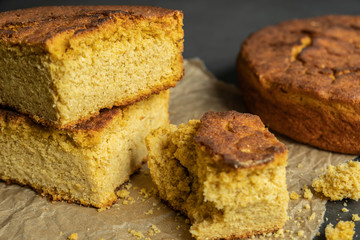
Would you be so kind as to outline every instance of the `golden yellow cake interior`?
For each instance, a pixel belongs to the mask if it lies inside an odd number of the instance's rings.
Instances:
[[[333,225],[331,223],[326,226],[325,231],[326,240],[352,240],[355,233],[354,229],[355,225],[354,222],[348,221],[339,221],[335,227],[333,227]]]
[[[258,117],[248,114],[242,114],[232,111],[230,112],[216,113],[210,112],[205,114],[201,120],[192,120],[185,124],[164,126],[154,131],[146,139],[146,143],[149,153],[149,167],[152,178],[159,190],[160,197],[166,201],[172,207],[188,216],[192,224],[190,231],[196,239],[211,239],[248,237],[252,235],[275,231],[282,228],[287,218],[288,193],[286,186],[286,170],[287,148],[277,140],[264,126]]]
[[[129,179],[130,175],[139,168],[147,156],[147,152],[144,141],[145,136],[152,130],[168,123],[168,106],[169,94],[167,90],[157,95],[123,108],[119,107],[108,110],[104,110],[96,117],[70,130],[57,130],[50,127],[44,127],[33,122],[30,118],[8,110],[0,109],[0,179],[8,182],[12,182],[30,186],[44,195],[48,195],[55,200],[65,200],[101,208],[111,205],[117,198],[115,194],[116,188]]]
[[[325,196],[330,198],[332,201],[341,200],[348,198],[356,200],[360,199],[360,162],[354,161],[348,161],[348,162],[341,164],[337,166],[329,165],[326,173],[313,180],[312,186],[316,192],[322,192]]]
[[[63,128],[69,127],[99,113],[100,109],[126,105],[174,86],[183,74],[182,57],[183,45],[182,12],[175,10],[171,10],[155,7],[127,6],[64,6],[60,7],[41,7],[0,13],[0,104],[11,107],[22,113],[28,114],[37,121]]]

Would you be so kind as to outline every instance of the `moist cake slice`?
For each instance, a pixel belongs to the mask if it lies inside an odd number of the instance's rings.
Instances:
[[[127,105],[174,86],[183,75],[183,60],[182,56],[183,46],[182,12],[156,7],[134,6],[51,6],[17,10],[0,13],[0,104],[14,109],[31,117],[38,122],[62,128],[67,128],[98,114],[101,109]]]
[[[287,148],[274,137],[264,126],[259,117],[249,114],[242,114],[234,111],[217,113],[211,112],[205,113],[200,120],[192,120],[185,124],[164,126],[152,132],[146,139],[146,143],[149,153],[149,167],[152,178],[159,190],[159,196],[172,207],[188,216],[192,224],[190,231],[196,239],[225,239],[249,237],[253,235],[276,231],[282,228],[287,218],[288,195],[286,181]]]
[[[116,188],[129,179],[130,175],[136,171],[146,159],[147,153],[144,137],[155,129],[168,123],[168,111],[169,91],[167,90],[131,105],[124,107],[116,107],[110,110],[104,110],[97,116],[71,130],[60,130],[43,126],[33,122],[30,118],[8,110],[0,109],[0,179],[10,183],[12,182],[30,186],[41,193],[55,200],[65,200],[99,208],[109,206],[118,199],[115,194]]]

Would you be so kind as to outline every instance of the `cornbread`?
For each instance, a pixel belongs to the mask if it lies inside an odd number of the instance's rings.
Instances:
[[[183,45],[182,12],[155,7],[135,6],[56,6],[51,7],[40,7],[0,13],[0,104],[12,108],[21,113],[26,114],[38,122],[60,128],[69,128],[98,114],[101,109],[127,105],[174,86],[183,74],[182,57]]]
[[[129,179],[130,175],[138,169],[147,156],[147,152],[144,138],[150,131],[168,123],[168,105],[169,95],[168,90],[159,94],[125,107],[116,107],[110,110],[104,110],[97,116],[73,129],[61,130],[50,127],[44,127],[34,122],[28,117],[9,110],[0,109],[0,179],[10,183],[16,183],[29,186],[54,200],[64,200],[101,208],[109,206],[117,200],[116,188]]]
[[[360,162],[354,161],[348,161],[348,162],[335,166],[329,165],[326,173],[313,180],[312,185],[315,191],[322,192],[324,196],[329,197],[332,201],[341,200],[348,198],[353,199],[357,201],[360,197]]]
[[[343,153],[360,154],[360,145],[357,141],[360,137],[360,79],[359,67],[360,57],[360,16],[325,16],[307,19],[297,19],[270,26],[252,34],[243,44],[237,62],[237,66],[240,83],[246,105],[251,112],[260,116],[262,120],[270,128],[295,140],[323,149]]]
[[[325,231],[325,236],[327,240],[352,240],[355,233],[354,228],[355,224],[353,222],[349,221],[339,221],[335,227],[335,229],[331,223],[326,226]]]
[[[192,120],[185,124],[164,126],[152,132],[146,139],[146,144],[149,154],[149,160],[148,164],[151,176],[159,191],[159,196],[172,207],[188,216],[192,224],[190,230],[195,239],[223,239],[242,238],[269,232],[273,232],[283,227],[287,217],[288,194],[286,186],[286,176],[285,167],[287,159],[287,149],[264,126],[258,117],[250,114],[243,114],[233,111],[216,113],[212,112],[205,113],[200,120]]]

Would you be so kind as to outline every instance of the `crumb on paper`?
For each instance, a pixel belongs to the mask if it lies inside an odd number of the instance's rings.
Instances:
[[[130,182],[130,180],[125,186],[125,187],[127,190],[131,189],[132,185]]]
[[[303,166],[300,162],[297,166],[298,168],[302,168]]]
[[[352,221],[356,222],[359,221],[360,221],[360,218],[358,214],[352,214]]]
[[[304,230],[300,230],[297,232],[297,236],[302,237],[306,234],[305,233]]]
[[[152,225],[151,227],[153,231],[157,234],[161,232],[161,231],[156,225]]]
[[[346,207],[347,205],[346,201],[345,203],[344,201],[343,206]]]
[[[338,239],[345,240],[352,240],[355,233],[354,228],[355,225],[354,222],[350,221],[339,221],[335,227],[335,229],[331,223],[328,224],[325,229],[325,235],[327,240],[340,240]]]
[[[123,189],[124,190],[117,191],[117,193],[116,193],[118,197],[124,199],[124,198],[128,198],[130,194],[131,193],[127,190]]]
[[[274,233],[273,236],[276,238],[284,238],[285,237],[284,234],[284,229],[280,229]]]
[[[153,213],[153,209],[150,209],[143,214],[147,215],[152,215]]]
[[[145,238],[144,234],[140,231],[137,231],[133,229],[128,229],[128,232],[133,236],[137,238],[138,240],[141,239]]]
[[[296,200],[300,198],[300,195],[293,191],[292,193],[291,191],[290,198],[292,200]]]
[[[314,211],[309,217],[308,219],[310,220],[314,220],[316,215],[316,214]]]
[[[309,204],[305,204],[304,207],[304,208],[308,210],[309,208],[310,210],[310,205]]]
[[[313,196],[313,195],[311,191],[308,187],[309,186],[305,185],[303,187],[304,193],[303,197],[306,199],[310,200]]]
[[[76,233],[72,233],[72,234],[68,236],[68,240],[77,240],[78,238],[78,234]]]

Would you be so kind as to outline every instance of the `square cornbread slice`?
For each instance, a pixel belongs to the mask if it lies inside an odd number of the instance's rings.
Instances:
[[[101,109],[127,105],[174,86],[183,75],[183,60],[182,56],[183,46],[182,12],[156,7],[134,6],[51,6],[17,10],[0,13],[0,104],[12,108],[21,113],[28,115],[38,122],[60,128],[68,128],[98,114]]]
[[[167,90],[126,107],[118,107],[108,110],[104,110],[97,116],[71,130],[61,130],[34,123],[30,118],[8,110],[0,109],[0,179],[10,183],[12,182],[27,185],[38,191],[43,195],[47,195],[54,200],[65,200],[99,208],[110,206],[117,198],[115,192],[116,188],[129,179],[130,175],[136,171],[146,159],[147,153],[144,138],[150,131],[168,123],[168,106],[169,94]]]
[[[188,216],[192,224],[190,230],[195,239],[230,239],[245,238],[257,234],[272,232],[282,228],[287,218],[288,195],[286,181],[287,148],[274,137],[264,126],[259,117],[249,114],[241,114],[234,111],[217,113],[211,112],[205,113],[200,120],[192,120],[186,124],[165,126],[154,131],[146,139],[146,143],[149,153],[149,167],[152,178],[159,190],[159,195],[172,207]]]

